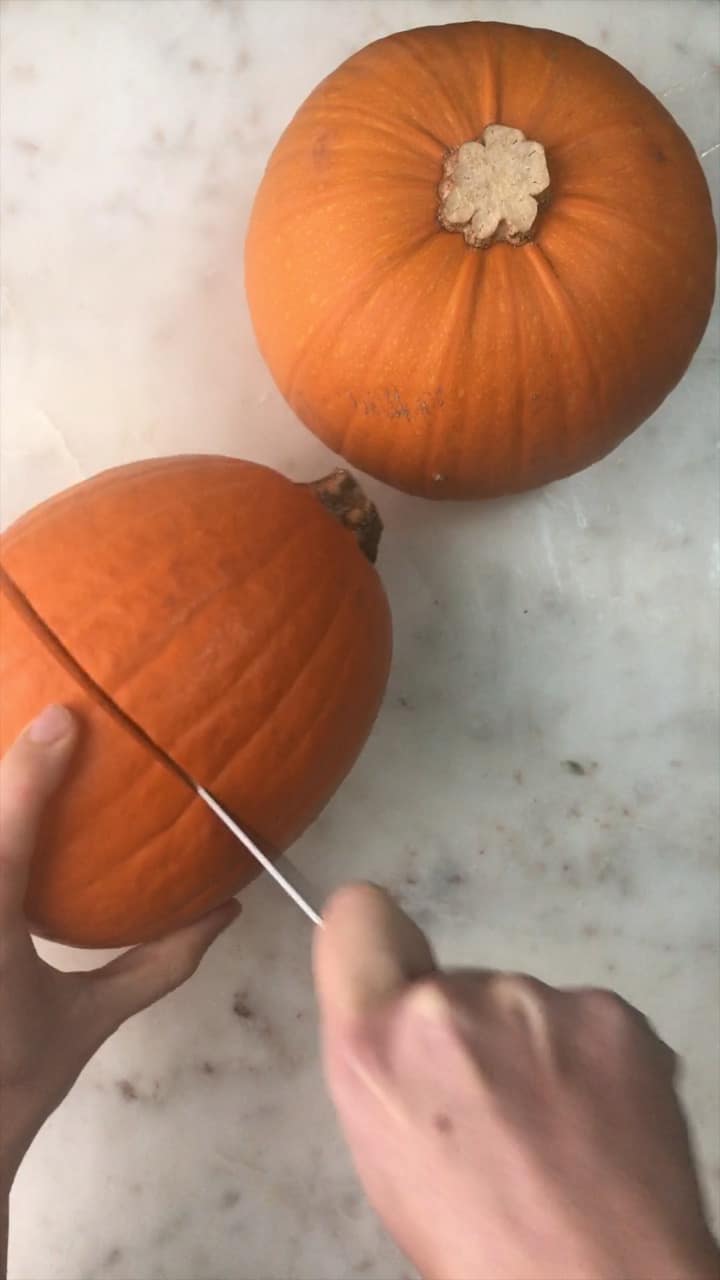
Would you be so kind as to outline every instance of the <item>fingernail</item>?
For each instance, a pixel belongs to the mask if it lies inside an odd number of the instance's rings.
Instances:
[[[53,704],[46,707],[32,723],[29,730],[29,737],[35,743],[42,745],[52,745],[69,734],[73,726],[73,719],[69,711],[61,705]]]

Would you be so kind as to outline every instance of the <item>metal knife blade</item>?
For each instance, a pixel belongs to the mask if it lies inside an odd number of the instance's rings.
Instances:
[[[270,875],[292,900],[316,926],[323,927],[323,922],[321,916],[300,891],[263,852],[215,798],[211,793],[195,782],[194,787],[197,794],[225,826]],[[293,876],[297,875],[293,867]]]

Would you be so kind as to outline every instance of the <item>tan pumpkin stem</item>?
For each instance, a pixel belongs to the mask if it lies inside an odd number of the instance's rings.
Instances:
[[[550,180],[544,149],[541,143],[527,140],[521,130],[498,124],[491,124],[485,128],[481,139],[462,144],[445,159],[443,169],[444,176],[439,188],[440,200],[438,218],[447,231],[461,231],[470,246],[480,248],[502,241],[517,245],[529,241],[538,210],[538,197],[547,193]]]
[[[375,505],[369,500],[352,474],[343,469],[337,469],[330,474],[306,486],[335,518],[356,537],[359,547],[371,563],[375,563],[383,528],[382,521]]]

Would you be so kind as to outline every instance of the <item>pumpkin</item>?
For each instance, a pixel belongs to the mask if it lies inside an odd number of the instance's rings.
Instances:
[[[394,34],[357,52],[313,91],[276,145],[254,202],[246,243],[246,286],[257,342],[278,386],[298,416],[332,448],[367,472],[413,494],[445,498],[489,497],[529,489],[582,469],[605,455],[657,408],[683,374],[706,326],[714,290],[715,233],[707,184],[689,141],[659,101],[615,60],[567,35],[500,23],[470,21]]]
[[[175,767],[210,790],[271,853],[283,850],[314,820],[353,763],[376,717],[389,669],[392,630],[386,597],[370,559],[378,543],[379,519],[346,472],[313,486],[296,484],[265,467],[220,457],[180,457],[122,466],[65,491],[18,520],[1,538],[0,680],[3,694],[0,743],[4,751],[27,721],[49,701],[60,701],[79,714],[85,728],[71,778],[52,806],[33,866],[25,910],[35,931],[81,946],[123,945],[153,938],[198,916],[237,892],[257,874],[258,866],[202,803]]]

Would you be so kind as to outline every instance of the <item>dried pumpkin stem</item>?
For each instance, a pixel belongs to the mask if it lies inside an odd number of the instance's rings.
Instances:
[[[531,237],[538,211],[538,197],[547,196],[550,180],[544,149],[541,143],[527,140],[521,130],[498,124],[492,124],[486,127],[480,139],[464,143],[448,155],[443,166],[444,177],[439,187],[439,219],[445,230],[462,232],[468,245],[479,249],[501,241],[516,245],[527,242]]]
[[[376,507],[367,497],[353,475],[344,469],[337,469],[330,474],[306,486],[329,512],[356,537],[359,547],[372,564],[376,560],[383,527],[381,519]]]

